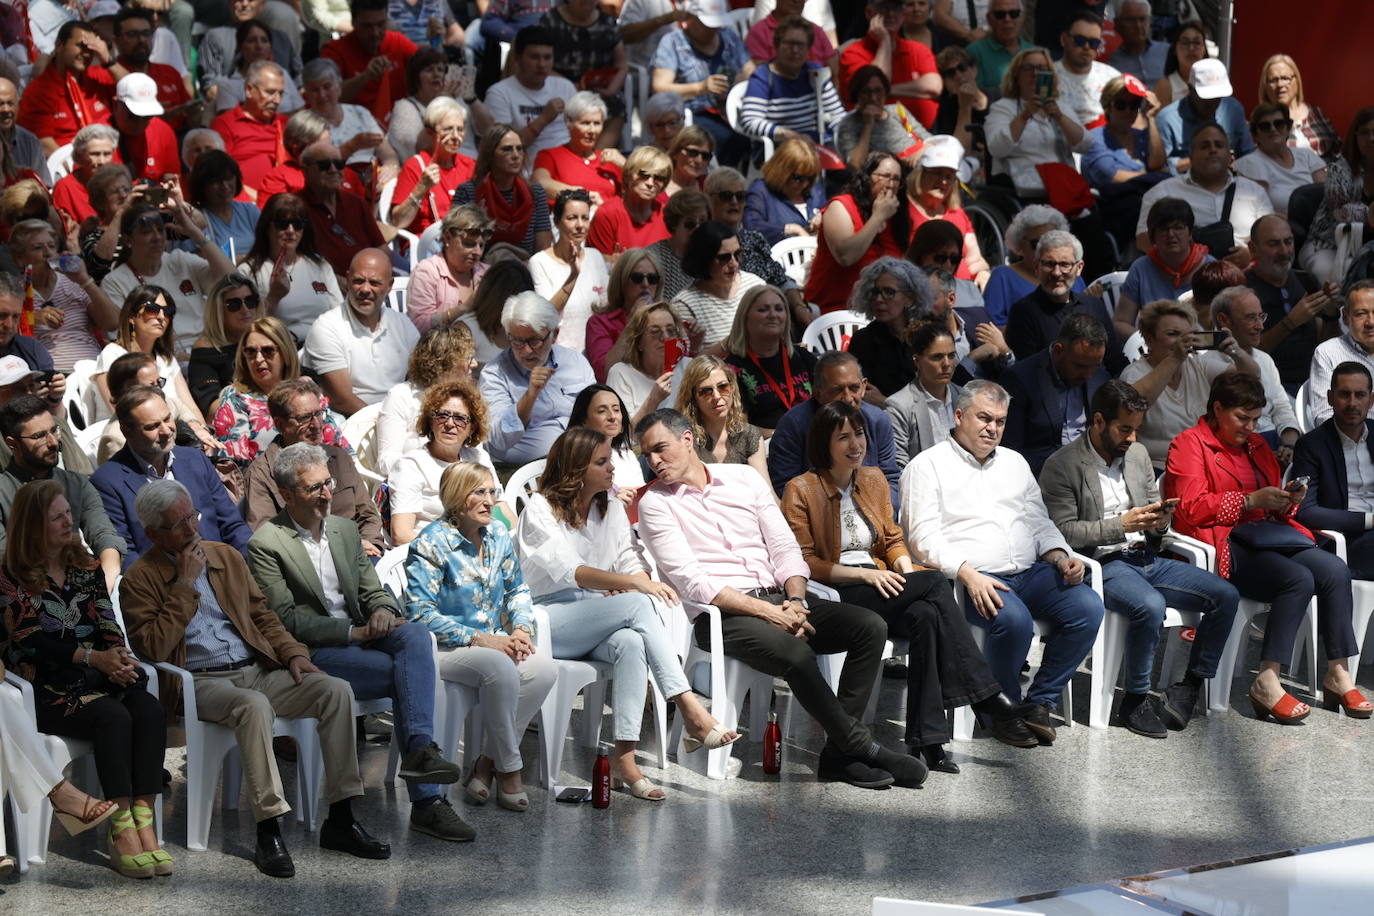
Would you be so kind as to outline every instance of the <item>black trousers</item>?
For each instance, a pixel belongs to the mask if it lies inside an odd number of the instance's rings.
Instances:
[[[106,798],[155,796],[161,792],[166,733],[163,707],[142,686],[127,688],[119,694],[100,697],[69,714],[54,706],[39,706],[36,711],[38,728],[45,733],[91,741],[102,790]]]
[[[816,632],[804,640],[757,617],[722,613],[723,654],[742,661],[760,672],[785,679],[798,703],[822,726],[830,743],[851,756],[867,759],[873,743],[872,735],[862,720],[878,673],[888,628],[881,617],[864,607],[811,598],[809,621]],[[817,655],[847,652],[837,691],[833,692],[817,666]],[[708,617],[703,614],[695,621],[695,636],[699,647],[710,648]],[[780,605],[783,598],[764,599]]]
[[[1230,580],[1243,597],[1269,602],[1271,607],[1262,644],[1261,660],[1286,665],[1290,663],[1295,642],[1310,600],[1315,595],[1317,599],[1318,635],[1324,644],[1326,660],[1346,659],[1360,652],[1353,631],[1352,613],[1351,569],[1335,555],[1316,547],[1289,554],[1268,550],[1250,550],[1232,537],[1229,542],[1231,554]]]
[[[953,737],[946,709],[971,704],[996,695],[1001,689],[972,637],[971,630],[945,576],[939,570],[920,570],[904,574],[905,581],[901,594],[887,599],[876,588],[862,583],[837,588],[844,602],[871,609],[887,621],[890,635],[909,639],[906,724],[906,743],[919,746],[948,743]]]

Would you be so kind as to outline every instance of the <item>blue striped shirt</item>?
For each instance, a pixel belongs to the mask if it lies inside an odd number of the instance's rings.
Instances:
[[[741,133],[755,138],[773,137],[779,128],[788,129],[820,141],[831,134],[835,125],[844,117],[845,111],[834,85],[822,66],[808,61],[801,75],[791,80],[772,71],[770,64],[759,67],[750,77],[740,111],[739,128]],[[821,93],[825,114],[824,131],[818,131],[816,98],[813,73],[822,78]]]

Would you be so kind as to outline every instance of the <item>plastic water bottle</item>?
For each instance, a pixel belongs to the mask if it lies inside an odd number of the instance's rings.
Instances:
[[[764,733],[763,744],[763,756],[762,767],[764,772],[771,775],[780,774],[781,767],[782,743],[780,730],[775,712],[770,712],[769,720]]]
[[[610,746],[604,743],[599,746],[598,755],[594,764],[591,782],[592,786],[592,803],[595,808],[603,809],[609,807],[611,800],[611,782],[609,758]]]

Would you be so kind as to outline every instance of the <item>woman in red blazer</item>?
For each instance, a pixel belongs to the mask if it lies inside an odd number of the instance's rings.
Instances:
[[[1208,397],[1209,413],[1173,440],[1168,454],[1164,488],[1167,496],[1180,499],[1174,515],[1174,529],[1215,546],[1219,574],[1233,583],[1244,597],[1271,603],[1263,642],[1259,674],[1248,692],[1257,715],[1288,723],[1306,718],[1311,708],[1285,692],[1279,678],[1280,666],[1291,658],[1296,637],[1312,596],[1317,596],[1319,628],[1329,661],[1323,684],[1328,707],[1338,704],[1352,717],[1369,719],[1374,707],[1355,687],[1347,668],[1347,659],[1358,651],[1353,631],[1351,577],[1347,565],[1333,554],[1301,542],[1314,540],[1311,532],[1292,519],[1307,490],[1289,491],[1280,486],[1281,476],[1276,457],[1254,428],[1267,402],[1261,382],[1254,377],[1230,372],[1214,380]]]

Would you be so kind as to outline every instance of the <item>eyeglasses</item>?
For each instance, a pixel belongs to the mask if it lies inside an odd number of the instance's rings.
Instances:
[[[1266,83],[1270,85],[1275,85],[1286,84],[1294,82],[1295,78],[1293,75],[1274,75],[1266,78]]]
[[[508,144],[497,147],[496,152],[505,155],[509,155],[515,153],[523,153],[525,149],[524,144]]]
[[[141,316],[148,317],[158,314],[165,314],[168,319],[174,318],[176,311],[176,307],[173,303],[165,305],[155,302],[140,304],[138,312]]]
[[[1052,261],[1041,259],[1039,262],[1041,266],[1048,270],[1058,272],[1065,272],[1070,271],[1076,266],[1077,262],[1068,262]]]
[[[716,198],[722,202],[728,203],[732,202],[737,203],[742,203],[747,202],[748,192],[744,190],[736,191],[719,191],[715,193]]]
[[[706,220],[704,219],[685,219],[678,225],[689,233],[693,232],[705,224]]]
[[[1049,67],[1047,66],[1032,64],[1023,64],[1019,67],[1019,71],[1025,73],[1046,73],[1051,72]]]
[[[475,497],[481,500],[490,499],[493,501],[499,501],[501,497],[502,491],[498,486],[491,488],[481,488],[472,490],[469,494],[469,498]]]
[[[1193,227],[1184,223],[1178,222],[1175,222],[1157,227],[1156,232],[1164,234],[1181,234],[1190,233]]]
[[[1020,18],[1022,10],[1018,9],[1013,9],[1009,10],[1003,10],[989,11],[989,15],[998,20],[1010,19],[1014,20]]]
[[[1069,36],[1075,46],[1081,48],[1089,48],[1095,51],[1099,49],[1103,43],[1103,39],[1074,34]]]
[[[777,43],[779,48],[809,49],[812,43],[802,40],[784,40]]]
[[[1280,131],[1285,133],[1288,132],[1294,122],[1290,119],[1274,119],[1254,124],[1254,130],[1258,132]]]
[[[736,249],[735,251],[721,252],[714,256],[715,262],[721,265],[725,265],[732,261],[738,263],[742,263],[742,251]]]
[[[645,273],[633,272],[628,275],[628,279],[634,284],[647,284],[657,286],[660,282],[662,276],[658,273]]]
[[[1114,98],[1112,105],[1113,109],[1121,111],[1132,110],[1139,110],[1145,100],[1132,96]]]
[[[711,151],[696,148],[684,147],[679,151],[690,158],[697,158],[705,162],[709,162],[713,154]]]
[[[441,426],[453,425],[460,429],[465,429],[471,424],[471,418],[469,415],[443,410],[436,410],[431,415],[431,420]]]
[[[1195,39],[1181,40],[1176,42],[1177,47],[1193,49],[1205,49],[1206,45],[1205,40],[1200,38]]]
[[[38,433],[30,435],[21,435],[17,436],[18,439],[33,442],[38,442],[50,439],[57,441],[60,440],[60,433],[56,426]]]
[[[316,496],[320,495],[327,489],[332,492],[337,487],[337,482],[335,478],[331,477],[318,483],[300,488],[303,492],[310,496]]]
[[[490,241],[494,234],[494,229],[466,229],[458,227],[450,227],[445,234],[448,239],[459,239],[466,247],[475,247],[479,244],[484,244]]]
[[[315,410],[296,415],[287,415],[287,419],[299,426],[303,426],[315,421],[323,421],[327,411],[322,407]]]
[[[183,526],[193,529],[198,527],[201,519],[201,515],[199,511],[193,510],[189,514],[169,524],[162,526],[164,531],[172,531]]]
[[[957,65],[940,71],[941,77],[949,78],[973,69],[974,65],[969,62],[962,62]]]
[[[679,117],[653,122],[650,126],[652,130],[676,130],[681,128],[685,123],[684,119]]]
[[[331,171],[332,170],[341,172],[346,166],[346,160],[342,158],[321,158],[310,161],[310,164],[323,172]]]
[[[869,298],[873,300],[881,299],[888,300],[894,299],[905,292],[901,289],[896,287],[888,287],[874,286],[869,293]]]
[[[224,300],[225,309],[229,312],[236,313],[245,308],[251,311],[257,309],[260,304],[260,297],[256,294],[251,294],[245,297],[229,297]]]
[[[818,176],[815,174],[793,174],[788,177],[790,182],[802,184],[814,184]]]
[[[520,350],[528,350],[532,351],[537,349],[545,343],[550,337],[550,332],[538,337],[526,338],[509,337],[511,349]]]
[[[670,327],[652,326],[645,329],[645,333],[650,337],[657,340],[662,340],[670,338],[681,337],[681,330],[675,325]]]
[[[714,386],[707,385],[698,387],[695,394],[699,397],[707,397],[713,394],[719,394],[723,395],[729,393],[733,388],[733,383],[728,380],[719,383]]]
[[[952,253],[935,253],[928,256],[929,261],[936,264],[953,266],[958,264],[962,259],[962,254],[957,252]]]
[[[242,347],[242,352],[248,360],[253,360],[260,356],[265,360],[270,361],[277,357],[279,351],[277,347],[272,345],[266,345],[261,347],[248,346]]]
[[[299,232],[304,230],[306,223],[305,217],[290,217],[278,216],[273,218],[273,225],[275,229],[282,230],[293,229]]]
[[[642,169],[638,169],[636,175],[636,181],[643,181],[650,180],[657,184],[667,184],[669,180],[669,176],[652,173]]]

